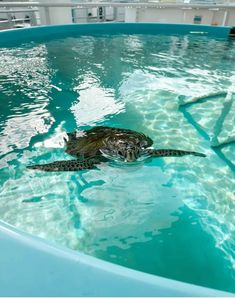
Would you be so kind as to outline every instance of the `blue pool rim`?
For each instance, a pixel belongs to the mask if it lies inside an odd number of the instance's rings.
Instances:
[[[117,34],[148,34],[181,35],[196,35],[213,37],[218,38],[228,38],[231,28],[232,27],[202,25],[186,24],[173,24],[151,23],[97,23],[93,24],[72,24],[60,25],[42,26],[26,28],[6,30],[0,31],[0,46],[11,46],[16,45],[22,42],[37,41],[42,41],[48,38],[54,38],[72,35],[84,35]]]
[[[110,263],[60,246],[23,232],[8,224],[0,221],[0,241],[1,245],[0,262],[0,296],[111,296],[199,296],[216,297],[235,296],[233,294],[176,281],[141,272]],[[167,34],[172,35],[197,34],[220,38],[228,38],[231,27],[207,26],[201,25],[128,23],[109,23],[107,24],[76,24],[36,27],[24,29],[13,29],[0,32],[0,46],[10,47],[23,42],[40,41],[50,38],[72,35],[123,34]]]

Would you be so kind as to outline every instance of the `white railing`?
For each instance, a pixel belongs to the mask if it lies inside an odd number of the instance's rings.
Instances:
[[[43,1],[44,2],[36,1],[30,1],[8,2],[6,1],[0,2],[0,7],[85,7],[102,6],[106,6],[125,7],[130,5],[135,6],[157,6],[161,5],[168,6],[199,6],[207,7],[218,6],[224,7],[231,6],[235,6],[235,0],[135,0],[123,2],[119,2],[114,0],[112,1],[105,1],[107,2],[99,1],[94,2],[92,1],[86,2],[72,1],[74,0],[69,1],[59,2],[55,1],[47,1],[49,2]]]
[[[235,0],[160,0],[143,0],[132,2],[76,2],[72,0],[62,1],[50,1],[40,0],[42,1],[18,2],[0,2],[0,29],[10,28],[18,26],[33,26],[43,24],[74,23],[105,22],[110,21],[121,22],[128,21],[141,22],[142,20],[138,18],[140,10],[150,9],[163,10],[167,20],[167,10],[184,11],[182,22],[187,18],[187,11],[195,9],[202,9],[210,11],[216,11],[221,10],[223,15],[221,16],[222,21],[216,25],[227,25],[228,11],[230,9],[235,9]],[[125,17],[129,10],[130,15],[130,9],[138,10],[134,19],[132,10],[132,18]]]
[[[36,8],[27,8],[23,9],[11,8],[9,7],[5,8],[0,5],[0,28],[3,29],[14,28],[21,27],[34,26],[38,24],[39,24],[39,20],[38,9]]]

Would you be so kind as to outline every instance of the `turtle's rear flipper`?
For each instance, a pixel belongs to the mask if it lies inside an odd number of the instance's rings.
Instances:
[[[39,164],[35,165],[27,166],[28,169],[38,170],[50,172],[70,171],[77,171],[82,170],[95,168],[95,164],[99,163],[99,161],[97,160],[86,160],[82,161],[76,160],[65,160],[63,161],[56,161],[51,163],[45,164]]]
[[[178,156],[178,157],[186,155],[191,155],[203,157],[207,157],[206,156],[205,154],[192,151],[177,150],[173,149],[149,149],[147,150],[146,150],[148,155],[152,157],[156,157],[173,156]]]

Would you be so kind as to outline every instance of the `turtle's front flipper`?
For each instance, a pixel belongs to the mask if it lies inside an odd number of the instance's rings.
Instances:
[[[27,166],[28,169],[38,170],[50,172],[70,171],[76,171],[88,169],[91,169],[95,167],[94,165],[99,163],[99,161],[94,159],[89,159],[91,160],[78,161],[80,160],[72,160],[56,161],[51,163],[45,164],[39,164],[35,165]]]
[[[147,155],[151,156],[152,157],[156,157],[173,156],[178,156],[178,157],[186,155],[191,155],[203,157],[207,157],[206,156],[205,154],[192,151],[177,150],[173,149],[147,149],[146,151]]]

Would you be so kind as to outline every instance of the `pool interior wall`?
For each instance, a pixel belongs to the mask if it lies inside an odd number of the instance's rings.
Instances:
[[[179,282],[139,272],[99,260],[95,258],[49,243],[46,241],[26,234],[0,221],[0,238],[1,242],[0,267],[0,295],[3,296],[229,296],[230,294]],[[77,33],[78,35],[113,34],[125,33],[128,34],[144,33],[153,34],[200,34],[221,38],[228,38],[230,27],[218,27],[191,25],[157,24],[99,24],[77,25],[71,25],[34,27],[29,29],[19,29],[0,32],[0,45],[11,46],[27,41],[38,41],[53,37]]]
[[[47,40],[47,38],[69,36],[69,34],[74,35],[80,35],[113,34],[148,34],[181,35],[189,34],[196,35],[202,35],[219,38],[228,38],[231,28],[229,27],[198,25],[171,24],[149,23],[108,23],[103,24],[99,23],[100,24],[72,24],[49,26],[43,26],[37,27],[7,30],[2,30],[0,37],[0,46],[5,45],[12,46],[23,42]]]

